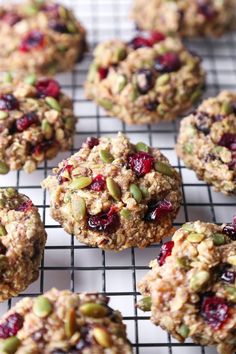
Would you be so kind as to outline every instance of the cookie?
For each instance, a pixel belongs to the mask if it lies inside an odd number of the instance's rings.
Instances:
[[[156,30],[160,27],[164,33],[178,33],[183,36],[188,36],[192,37],[199,36],[220,36],[231,29],[235,21],[235,15],[236,5],[234,0],[190,0],[167,1],[165,0],[151,0],[147,1],[143,0],[135,0],[132,12],[132,16],[139,28],[146,30]]]
[[[59,291],[54,288],[43,295],[33,298],[25,298],[19,302],[0,319],[0,348],[4,353],[19,354],[27,353],[34,354],[98,354],[103,354],[107,353],[116,354],[132,354],[132,347],[126,336],[126,327],[122,321],[122,317],[119,311],[114,310],[108,306],[109,298],[104,295],[83,293],[77,294],[71,292],[67,290]]]
[[[66,160],[62,161],[54,171],[54,175],[48,176],[41,185],[49,191],[52,217],[60,223],[67,232],[76,236],[80,242],[105,249],[118,251],[129,247],[136,246],[142,248],[159,241],[173,231],[172,224],[181,204],[181,182],[179,174],[172,168],[167,159],[158,149],[149,147],[143,143],[132,144],[127,137],[120,133],[114,138],[103,137],[99,139],[91,137],[86,141],[78,152]]]
[[[108,115],[117,117],[129,124],[140,124],[155,123],[172,120],[192,106],[198,99],[201,95],[205,79],[205,75],[201,65],[201,61],[199,57],[189,51],[177,37],[166,36],[159,32],[156,32],[143,36],[136,37],[128,43],[117,40],[113,40],[99,44],[94,53],[94,60],[91,66],[85,86],[86,96],[105,109]]]
[[[235,335],[236,325],[236,289],[235,285],[236,273],[236,219],[233,223],[228,225],[224,224],[220,226],[213,224],[198,221],[184,224],[174,235],[172,240],[162,246],[158,259],[153,260],[150,265],[152,268],[139,284],[139,290],[145,297],[140,301],[138,306],[143,310],[147,311],[151,310],[151,319],[153,323],[160,326],[178,340],[184,342],[189,336],[196,344],[207,345],[217,345],[219,354],[233,354],[236,349]]]
[[[61,92],[60,84],[53,79],[45,78],[36,78],[33,74],[23,79],[21,78],[9,78],[8,82],[0,82],[0,175],[8,173],[11,170],[17,170],[23,167],[25,171],[30,173],[35,170],[38,164],[45,160],[54,158],[58,152],[70,149],[72,145],[75,121],[73,114],[72,100]]]
[[[76,62],[82,55],[85,50],[85,30],[69,9],[52,1],[45,1],[30,0],[16,4],[11,3],[0,7],[0,44],[1,48],[0,59],[0,70],[4,71],[8,70],[15,71],[30,71],[39,73],[44,75],[51,74],[62,71],[72,70]]]
[[[5,300],[22,292],[33,282],[38,278],[39,272],[39,268],[46,240],[46,234],[37,209],[33,204],[31,200],[26,196],[17,192],[14,188],[8,188],[6,189],[0,189],[0,301]]]
[[[232,93],[224,91],[220,93],[217,97],[207,99],[201,104],[197,110],[181,121],[181,126],[176,148],[178,156],[184,161],[187,167],[195,171],[199,179],[203,180],[213,186],[216,191],[220,191],[226,194],[236,194],[236,93]]]

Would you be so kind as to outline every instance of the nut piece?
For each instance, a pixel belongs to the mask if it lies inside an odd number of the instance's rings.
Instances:
[[[114,158],[112,154],[107,150],[100,150],[99,154],[101,159],[104,163],[112,163],[114,160]]]
[[[204,234],[192,233],[191,233],[187,236],[187,240],[192,243],[199,243],[205,238]]]
[[[108,189],[110,195],[117,201],[119,201],[121,198],[121,190],[119,185],[110,177],[109,176],[106,180],[107,189]]]
[[[69,309],[66,314],[65,325],[65,332],[68,338],[71,338],[75,332],[76,324],[76,314],[75,309]]]
[[[81,176],[80,177],[74,178],[70,184],[69,183],[69,188],[72,189],[82,189],[87,187],[92,183],[92,179],[91,177]]]
[[[20,340],[15,336],[13,336],[4,340],[0,347],[1,351],[1,353],[14,354],[17,350],[20,345]]]
[[[236,256],[235,255],[233,256],[229,256],[227,260],[228,263],[234,266],[236,266]]]
[[[93,335],[98,344],[105,348],[110,348],[112,345],[112,339],[110,335],[106,329],[101,327],[95,327],[93,331]]]
[[[101,318],[106,316],[108,311],[106,307],[100,304],[96,303],[86,303],[82,305],[81,305],[79,309],[82,314],[83,315],[89,317],[97,318]]]
[[[83,198],[79,196],[75,195],[74,194],[71,204],[73,215],[75,218],[75,219],[79,221],[85,217],[86,213],[86,204]]]
[[[47,298],[43,296],[40,296],[35,299],[33,307],[33,311],[35,315],[41,318],[47,317],[52,311],[52,306],[50,302]]]
[[[207,283],[210,278],[210,276],[209,272],[205,271],[200,271],[197,273],[191,278],[190,283],[190,287],[193,291],[197,291],[201,290],[206,283]]]
[[[136,203],[140,203],[142,199],[142,193],[138,186],[135,184],[131,184],[130,187],[130,192],[135,200],[138,202]]]

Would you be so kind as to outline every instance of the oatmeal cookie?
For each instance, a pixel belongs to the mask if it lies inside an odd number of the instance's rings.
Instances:
[[[216,191],[220,191],[226,194],[236,194],[236,93],[232,93],[224,91],[216,97],[207,99],[201,104],[197,110],[182,120],[176,149],[179,156],[185,163],[187,167],[193,169],[196,173],[199,179],[203,180],[212,185]]]
[[[67,232],[76,236],[80,242],[105,249],[118,251],[129,247],[136,246],[143,248],[154,242],[158,242],[173,231],[172,222],[178,212],[181,201],[181,182],[179,174],[170,165],[166,157],[164,157],[158,149],[149,147],[141,142],[135,145],[131,144],[128,138],[120,133],[116,138],[103,137],[99,139],[95,138],[88,138],[79,151],[68,159],[61,162],[58,167],[54,170],[54,174],[43,181],[42,186],[49,190],[52,217],[60,223]]]
[[[183,36],[188,36],[192,37],[197,36],[219,36],[232,29],[235,21],[235,17],[236,5],[235,0],[178,0],[174,1],[158,0],[134,0],[134,4],[132,12],[132,16],[139,28],[146,30],[154,30],[161,28],[164,33],[178,33]]]
[[[122,321],[122,317],[119,311],[114,310],[108,306],[109,298],[104,295],[82,293],[76,294],[66,290],[60,292],[55,288],[36,298],[25,298],[19,302],[10,310],[4,315],[0,321],[0,349],[6,353],[27,354],[106,354],[132,354],[132,347],[126,336],[126,327]]]
[[[10,78],[9,82],[0,82],[0,175],[8,173],[11,170],[17,170],[23,167],[25,171],[30,173],[35,170],[38,164],[44,160],[54,158],[58,152],[70,149],[72,145],[72,140],[74,131],[75,119],[73,115],[72,100],[61,92],[60,85],[54,79],[42,78],[37,79],[33,74],[23,79],[19,78]]]
[[[56,72],[72,70],[76,62],[82,55],[86,48],[85,43],[85,31],[81,24],[77,21],[72,12],[66,8],[52,1],[45,1],[30,0],[16,4],[11,3],[0,7],[0,45],[1,49],[0,56],[0,70],[25,71],[31,71],[43,74],[55,74]]]
[[[151,262],[151,269],[139,284],[139,289],[145,297],[139,302],[138,306],[145,311],[151,310],[151,319],[153,323],[160,326],[178,340],[184,342],[189,336],[196,344],[207,345],[216,345],[220,354],[233,354],[236,349],[236,282],[236,226],[235,221],[231,224],[218,226],[214,224],[197,221],[184,224],[174,235],[172,240],[162,246],[159,257]]]
[[[0,189],[0,301],[5,300],[22,292],[33,282],[38,278],[39,273],[38,268],[39,268],[46,240],[46,234],[37,209],[29,198],[24,195],[20,194],[13,188]]]
[[[167,37],[158,31],[145,36],[136,37],[128,43],[117,40],[113,40],[102,43],[95,49],[94,56],[94,60],[91,66],[85,86],[86,97],[93,100],[107,111],[108,115],[116,116],[129,124],[140,124],[155,123],[172,120],[192,106],[198,99],[201,95],[205,79],[205,75],[200,63],[201,61],[199,57],[188,51],[181,41],[176,37]]]

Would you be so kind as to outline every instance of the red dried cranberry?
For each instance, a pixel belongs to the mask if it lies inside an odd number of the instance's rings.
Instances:
[[[198,10],[199,14],[203,15],[208,21],[210,21],[214,19],[217,14],[217,13],[213,7],[212,3],[208,3],[210,2],[207,0],[198,0]]]
[[[95,146],[99,145],[99,139],[95,137],[89,137],[86,139],[86,143],[89,148],[90,149],[91,149]]]
[[[13,314],[9,316],[8,316],[2,324],[0,324],[0,337],[1,339],[5,339],[12,336],[15,336],[18,332],[23,326],[23,318],[20,314],[16,313]]]
[[[36,86],[37,93],[39,97],[45,97],[49,96],[51,97],[58,98],[60,93],[60,86],[58,82],[56,80],[52,79],[41,79],[39,80],[38,80],[35,86]]]
[[[16,122],[16,126],[18,131],[22,132],[28,129],[31,125],[39,123],[38,122],[38,117],[34,112],[31,112],[24,114],[23,117],[19,118]]]
[[[152,71],[148,69],[141,69],[136,73],[137,87],[138,89],[141,94],[145,94],[154,87],[154,80]]]
[[[16,211],[27,212],[31,210],[33,206],[33,204],[31,200],[28,200],[26,201],[19,206],[16,210]]]
[[[153,222],[157,221],[162,217],[166,215],[167,215],[173,211],[173,207],[171,202],[164,199],[164,200],[156,202],[157,201],[151,201],[148,205],[148,209],[144,219],[148,222]]]
[[[13,26],[17,23],[22,20],[22,17],[21,17],[16,13],[12,11],[9,11],[5,13],[1,19],[3,21],[8,24],[8,25],[12,27]]]
[[[227,133],[223,134],[223,135],[218,143],[218,145],[226,147],[231,150],[234,151],[235,146],[236,142],[236,134]]]
[[[151,47],[152,45],[149,39],[145,38],[141,36],[138,36],[134,38],[128,43],[129,46],[135,50],[143,47]]]
[[[223,233],[230,237],[234,242],[236,239],[236,225],[234,224],[228,224],[230,225],[226,225],[223,229]]]
[[[59,16],[59,4],[55,3],[51,3],[47,4],[44,4],[41,9],[43,11],[48,12],[51,16],[55,17]]]
[[[46,150],[48,150],[54,146],[56,146],[57,143],[54,141],[44,141],[42,142],[37,145],[33,147],[32,154],[39,155],[43,154],[44,153],[48,151]]]
[[[38,49],[43,47],[44,43],[44,34],[41,32],[37,30],[34,30],[26,34],[22,41],[20,45],[19,50],[23,52],[28,52],[34,49]]]
[[[166,258],[170,256],[172,252],[173,246],[174,248],[174,242],[172,241],[170,241],[162,245],[161,250],[160,248],[160,253],[158,257],[158,263],[161,267],[165,262]]]
[[[65,23],[61,22],[63,21],[52,20],[51,22],[50,20],[48,27],[49,25],[49,28],[56,32],[61,33],[65,33],[67,34],[71,32],[68,29],[68,28]]]
[[[96,215],[90,215],[88,219],[88,225],[89,229],[94,230],[101,232],[113,232],[118,227],[119,223],[119,216],[115,207],[111,207],[108,212],[102,212]]]
[[[151,41],[149,42],[153,45],[162,41],[165,40],[166,37],[165,36],[163,33],[155,31],[156,32],[151,32],[149,41]]]
[[[230,271],[226,269],[221,275],[221,280],[224,280],[222,281],[232,284],[236,283],[235,282],[236,276],[236,272]]]
[[[66,164],[58,173],[57,177],[59,184],[61,184],[69,180],[67,177],[62,176],[62,175],[65,171],[70,175],[72,171],[74,168],[74,166],[72,165]]]
[[[3,94],[0,99],[0,110],[2,110],[6,111],[19,109],[19,103],[15,96],[11,94]]]
[[[98,69],[99,76],[101,80],[103,80],[107,77],[108,73],[108,69],[106,68],[101,67],[101,68]]]
[[[2,243],[1,241],[0,243],[0,253],[1,255],[5,255],[7,251],[7,249]]]
[[[102,191],[104,190],[106,186],[106,182],[104,176],[100,174],[101,175],[98,175],[94,178],[93,179],[91,186],[90,184],[90,189],[92,189],[94,191]]]
[[[150,172],[153,166],[154,162],[154,158],[150,154],[143,152],[138,152],[140,153],[136,153],[129,155],[128,160],[128,166],[135,172],[138,177],[141,177]]]
[[[149,102],[145,104],[146,111],[147,110],[151,112],[155,112],[157,108],[158,104],[158,102]]]
[[[201,314],[204,319],[213,329],[217,330],[221,328],[226,321],[229,315],[229,308],[227,304],[223,298],[220,298],[216,296],[205,296],[202,303],[201,310]]]
[[[168,52],[158,57],[155,62],[154,66],[155,70],[161,73],[168,73],[172,72],[177,71],[179,70],[181,66],[181,62],[179,57],[178,54],[172,52]]]

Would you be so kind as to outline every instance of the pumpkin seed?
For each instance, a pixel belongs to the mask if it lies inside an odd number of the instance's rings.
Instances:
[[[118,61],[120,61],[124,59],[125,59],[126,55],[127,55],[126,50],[125,48],[119,48],[117,49],[115,54]]]
[[[227,260],[228,263],[234,266],[236,266],[236,256],[229,256]]]
[[[105,328],[97,327],[95,327],[93,331],[93,336],[98,344],[102,346],[104,348],[110,348],[112,345],[112,341],[111,337],[108,332]]]
[[[202,94],[202,89],[198,89],[191,95],[190,100],[190,101],[194,103],[198,101]]]
[[[96,75],[98,71],[98,66],[95,64],[91,64],[89,69],[88,76],[88,81],[91,82],[94,80]]]
[[[224,234],[216,233],[212,235],[214,245],[217,246],[225,244],[225,236]]]
[[[67,27],[69,31],[69,32],[74,33],[78,32],[77,31],[77,27],[72,21],[68,21],[70,22],[67,22]]]
[[[0,346],[1,350],[1,354],[2,352],[6,352],[8,354],[14,354],[17,350],[20,345],[21,342],[20,341],[16,336],[13,336],[6,339],[2,342]]]
[[[84,199],[79,196],[74,196],[72,200],[71,207],[72,205],[72,211],[74,216],[77,221],[79,221],[85,217],[86,213],[86,204],[84,200]]]
[[[180,257],[182,258],[177,258],[177,262],[178,266],[183,267],[181,268],[189,269],[190,267],[190,259],[187,257]]]
[[[15,196],[17,192],[15,188],[9,187],[8,187],[5,192],[5,195],[6,193],[7,197],[11,197]]]
[[[190,288],[195,291],[200,291],[203,287],[208,281],[210,279],[210,275],[209,272],[205,271],[200,271],[197,273],[191,278],[190,283]]]
[[[205,235],[203,234],[195,233],[194,232],[190,233],[187,237],[187,240],[192,243],[200,243],[205,237]]]
[[[231,103],[227,101],[223,102],[223,103],[221,107],[221,114],[226,115],[228,115],[232,113],[233,112],[233,108]]]
[[[193,152],[193,144],[191,143],[187,143],[184,145],[184,149],[187,153],[192,154]]]
[[[41,318],[47,317],[52,311],[52,306],[50,302],[47,298],[43,296],[40,296],[35,299],[33,307],[33,311],[35,315]]]
[[[12,83],[13,81],[13,77],[11,73],[10,72],[6,72],[4,76],[3,81],[6,83]]]
[[[119,75],[117,78],[116,87],[116,91],[119,93],[123,90],[127,83],[127,79],[125,75]]]
[[[149,152],[149,148],[146,144],[142,142],[138,142],[135,147],[136,147],[136,151],[139,152]]]
[[[168,74],[164,74],[160,76],[159,76],[156,81],[156,86],[162,86],[168,83],[170,79],[170,75]]]
[[[106,180],[107,189],[108,189],[110,195],[117,201],[119,201],[121,198],[121,189],[119,185],[110,177],[109,176]]]
[[[91,177],[81,176],[79,177],[74,178],[70,184],[69,183],[69,188],[72,189],[82,189],[87,187],[92,183],[92,179]]]
[[[144,187],[145,186],[141,186],[139,187],[141,191],[144,198],[147,198],[149,195],[148,188]]]
[[[68,130],[73,131],[75,126],[75,119],[72,117],[66,117],[65,122],[65,128]]]
[[[162,162],[158,161],[159,162],[155,162],[155,170],[160,173],[166,175],[170,177],[173,177],[173,173],[174,174],[172,169],[166,164]]]
[[[34,85],[36,82],[37,78],[35,74],[31,74],[29,75],[25,78],[24,82],[30,85]]]
[[[128,209],[124,208],[123,208],[120,213],[120,215],[126,219],[131,219],[131,213]]]
[[[41,124],[41,128],[44,135],[46,139],[50,139],[52,137],[53,131],[51,126],[49,122],[45,119],[44,119]]]
[[[9,171],[10,170],[9,167],[5,162],[1,161],[0,162],[0,176],[1,174],[3,175],[7,174]]]
[[[189,327],[185,325],[181,325],[178,330],[178,332],[183,338],[187,338],[189,335],[190,331]]]
[[[187,224],[183,224],[182,227],[184,230],[192,232],[193,231],[194,231],[193,225],[190,223],[185,223]]]
[[[103,99],[98,102],[100,106],[101,106],[105,109],[108,110],[112,110],[113,106],[113,102],[109,101],[111,100],[105,99]]]
[[[230,301],[236,302],[236,288],[229,286],[225,286],[225,288],[224,288],[227,293],[228,296]]]
[[[29,6],[25,6],[24,10],[25,12],[28,16],[32,16],[38,13],[39,9],[36,7],[32,5],[27,5]]]
[[[112,154],[107,150],[100,150],[99,153],[101,160],[105,163],[112,163],[114,160],[114,158]]]
[[[49,96],[45,98],[45,100],[49,107],[51,107],[51,108],[56,110],[57,111],[61,112],[61,107],[59,103],[54,97],[49,97]]]
[[[76,314],[75,309],[69,309],[66,314],[65,325],[65,332],[68,338],[71,338],[75,332],[76,322]]]
[[[3,236],[4,236],[8,233],[7,232],[4,226],[2,225],[0,225],[0,237]]]
[[[106,316],[108,312],[107,308],[104,306],[100,304],[96,303],[86,303],[82,305],[81,305],[79,309],[82,314],[83,315],[88,317],[97,318],[102,318]]]
[[[0,120],[6,120],[4,119],[8,118],[8,112],[2,111],[0,111]]]
[[[142,198],[142,193],[138,186],[135,184],[131,184],[130,187],[130,192],[135,200],[139,203],[141,202]]]
[[[139,309],[145,312],[151,311],[152,301],[150,296],[146,297],[143,297],[138,303],[138,305]]]

